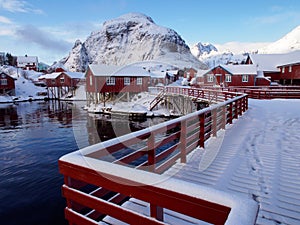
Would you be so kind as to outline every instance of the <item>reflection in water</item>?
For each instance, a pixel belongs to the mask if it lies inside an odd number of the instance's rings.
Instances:
[[[20,224],[31,224],[46,225],[54,224],[58,225],[67,223],[64,219],[64,213],[65,201],[61,194],[61,186],[63,183],[63,177],[59,174],[57,162],[60,157],[68,153],[95,143],[107,140],[116,136],[127,133],[147,127],[152,124],[159,123],[166,119],[159,119],[149,120],[142,122],[132,122],[99,115],[89,115],[86,111],[82,110],[83,103],[69,104],[65,102],[53,101],[48,102],[32,102],[20,103],[17,105],[0,105],[0,218],[1,224],[19,225]]]
[[[12,128],[17,126],[18,124],[18,116],[16,107],[13,105],[7,105],[0,107],[0,127],[12,127]]]

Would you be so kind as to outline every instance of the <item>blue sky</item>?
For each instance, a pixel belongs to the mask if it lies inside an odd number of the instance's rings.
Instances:
[[[49,63],[67,56],[76,39],[84,41],[91,31],[97,30],[104,21],[111,19],[130,12],[139,12],[148,15],[159,25],[171,28],[178,32],[185,41],[191,46],[199,41],[217,44],[224,44],[228,42],[274,42],[289,32],[300,24],[300,0],[274,0],[220,1],[187,0],[183,1],[172,0],[86,0],[82,1],[68,0],[0,0],[0,52],[9,52],[15,55],[38,55],[41,61]]]

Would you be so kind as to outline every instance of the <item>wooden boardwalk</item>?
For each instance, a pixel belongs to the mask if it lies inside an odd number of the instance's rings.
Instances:
[[[295,103],[291,102],[289,104],[284,101],[282,103],[282,107],[276,107],[276,111],[272,111],[276,102],[272,101],[259,101],[251,100],[248,112],[227,129],[219,134],[220,145],[214,141],[207,145],[205,149],[199,149],[191,153],[185,165],[178,163],[165,173],[175,174],[174,177],[181,180],[211,187],[227,192],[237,193],[252,198],[259,203],[260,208],[256,224],[266,225],[273,224],[279,224],[300,225],[300,144],[299,140],[300,122],[300,115],[290,113],[292,107],[300,109],[299,102]],[[208,168],[202,171],[200,162],[208,151],[214,151],[219,148],[217,156]]]

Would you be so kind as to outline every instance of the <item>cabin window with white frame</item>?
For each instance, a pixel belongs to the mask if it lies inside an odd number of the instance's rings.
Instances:
[[[7,79],[1,79],[1,85],[5,86],[9,84],[8,83]]]
[[[227,82],[231,82],[232,80],[232,76],[230,74],[226,74],[225,77],[225,81]]]
[[[130,77],[125,77],[124,80],[124,85],[130,85]]]
[[[139,77],[137,79],[137,85],[142,85],[142,79],[143,78]]]
[[[291,74],[292,70],[292,66],[289,66],[289,71]]]
[[[115,77],[109,77],[107,78],[106,79],[106,85],[115,85]]]
[[[65,81],[64,77],[61,77],[60,79],[60,83],[63,83],[61,84],[65,83]]]
[[[213,74],[208,74],[207,77],[207,82],[213,82],[214,79]]]
[[[91,76],[89,77],[90,85],[91,87],[93,84],[93,76]]]
[[[285,73],[285,67],[282,67],[282,73]]]
[[[242,82],[248,82],[248,75],[242,75]]]

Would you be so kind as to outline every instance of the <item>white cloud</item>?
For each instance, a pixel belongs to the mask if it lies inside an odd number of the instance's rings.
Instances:
[[[224,52],[229,51],[235,54],[241,54],[247,52],[253,52],[258,50],[270,44],[269,42],[226,42],[228,43],[220,44],[215,44],[216,48],[221,52]]]
[[[9,18],[2,16],[0,16],[0,23],[7,24],[12,24],[12,22]]]
[[[71,49],[72,44],[62,39],[59,39],[51,33],[40,29],[31,25],[27,25],[21,27],[17,29],[15,33],[17,38],[21,40],[31,44],[35,44],[41,47],[46,50],[48,50],[52,52],[66,52]]]
[[[14,12],[29,13],[29,12],[38,14],[42,14],[43,12],[42,10],[34,8],[32,5],[27,2],[23,0],[0,0],[0,8],[2,8],[10,12]]]

